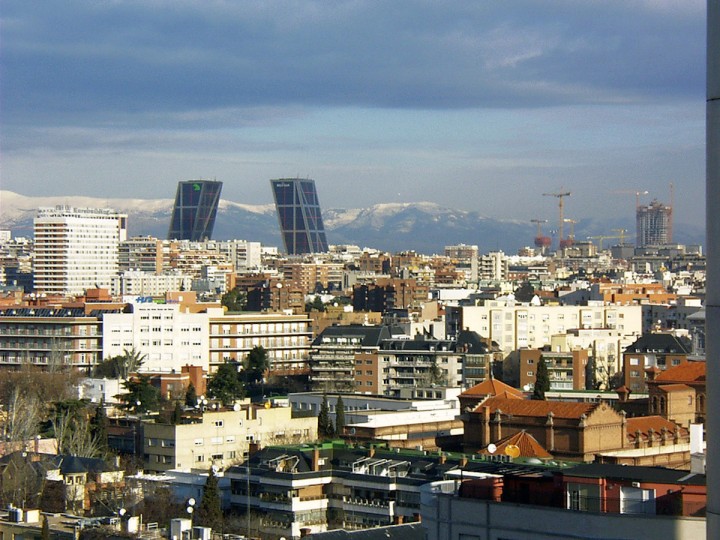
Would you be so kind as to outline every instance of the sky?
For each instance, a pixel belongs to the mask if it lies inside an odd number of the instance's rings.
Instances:
[[[565,192],[565,216],[570,219],[634,216],[635,192],[648,191],[640,202],[670,202],[670,184],[674,184],[675,222],[703,225],[705,173],[705,0],[429,0],[425,1],[301,0],[86,0],[42,1],[4,0],[0,14],[0,188],[28,195],[78,195],[104,197],[173,198],[178,181],[201,178],[224,181],[223,198],[246,204],[272,203],[269,179],[301,176],[315,179],[322,207],[355,208],[381,203],[428,201],[497,218],[556,219],[558,198],[542,194]]]

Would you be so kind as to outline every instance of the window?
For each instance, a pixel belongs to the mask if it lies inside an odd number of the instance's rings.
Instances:
[[[198,438],[194,440],[194,445],[197,446],[201,446],[204,444],[204,440],[202,438]]]
[[[528,358],[527,363],[530,365],[534,364],[534,360],[533,359],[529,359]]]
[[[215,427],[223,427],[224,423],[223,420],[219,420],[214,422]]]
[[[531,377],[534,376],[534,372],[532,371],[528,371],[527,374],[527,376]]]

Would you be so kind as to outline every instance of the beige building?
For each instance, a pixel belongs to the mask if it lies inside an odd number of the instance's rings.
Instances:
[[[143,451],[146,471],[162,472],[172,469],[190,470],[195,469],[206,470],[214,466],[222,468],[245,461],[252,445],[257,448],[269,445],[304,443],[317,440],[317,417],[293,418],[291,407],[269,407],[245,403],[229,409],[208,410],[198,419],[194,419],[192,423],[170,424],[144,423]]]
[[[257,346],[263,347],[268,353],[271,375],[289,375],[307,372],[309,351],[312,338],[311,321],[307,315],[288,315],[280,312],[272,313],[245,312],[239,313],[224,313],[219,310],[211,310],[209,325],[209,353],[210,371],[214,372],[221,363],[230,361],[243,362],[251,350]]]

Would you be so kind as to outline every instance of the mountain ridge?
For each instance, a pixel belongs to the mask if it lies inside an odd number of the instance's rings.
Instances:
[[[349,244],[389,251],[414,250],[421,253],[442,253],[444,246],[464,243],[478,245],[482,252],[497,250],[514,253],[521,247],[532,245],[536,230],[530,222],[513,218],[499,219],[482,216],[478,212],[448,208],[433,202],[380,203],[366,208],[327,208],[322,211],[329,244]],[[33,197],[0,190],[0,228],[9,229],[17,236],[30,236],[32,232],[32,221],[39,207],[66,205],[75,207],[110,208],[128,215],[129,235],[166,238],[174,199],[107,198],[72,196]],[[221,199],[218,210],[213,238],[217,240],[243,239],[281,247],[282,242],[273,204],[253,205]],[[605,234],[614,229],[632,229],[634,224],[621,220],[584,219],[575,224],[576,239]],[[677,224],[675,228],[677,243],[702,244],[704,240],[704,231],[697,227]],[[546,225],[546,234],[551,234],[551,228]]]

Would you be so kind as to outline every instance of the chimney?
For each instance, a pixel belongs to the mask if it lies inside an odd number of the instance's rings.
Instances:
[[[442,452],[440,452],[439,461],[440,464],[445,464],[447,459],[445,454]]]
[[[316,472],[320,470],[319,467],[320,454],[320,450],[318,446],[315,446],[313,450],[312,469],[312,470]]]
[[[369,450],[369,457],[374,457],[375,453],[375,445],[371,444]]]
[[[460,467],[464,467],[467,465],[468,461],[467,456],[463,454],[459,463]]]

